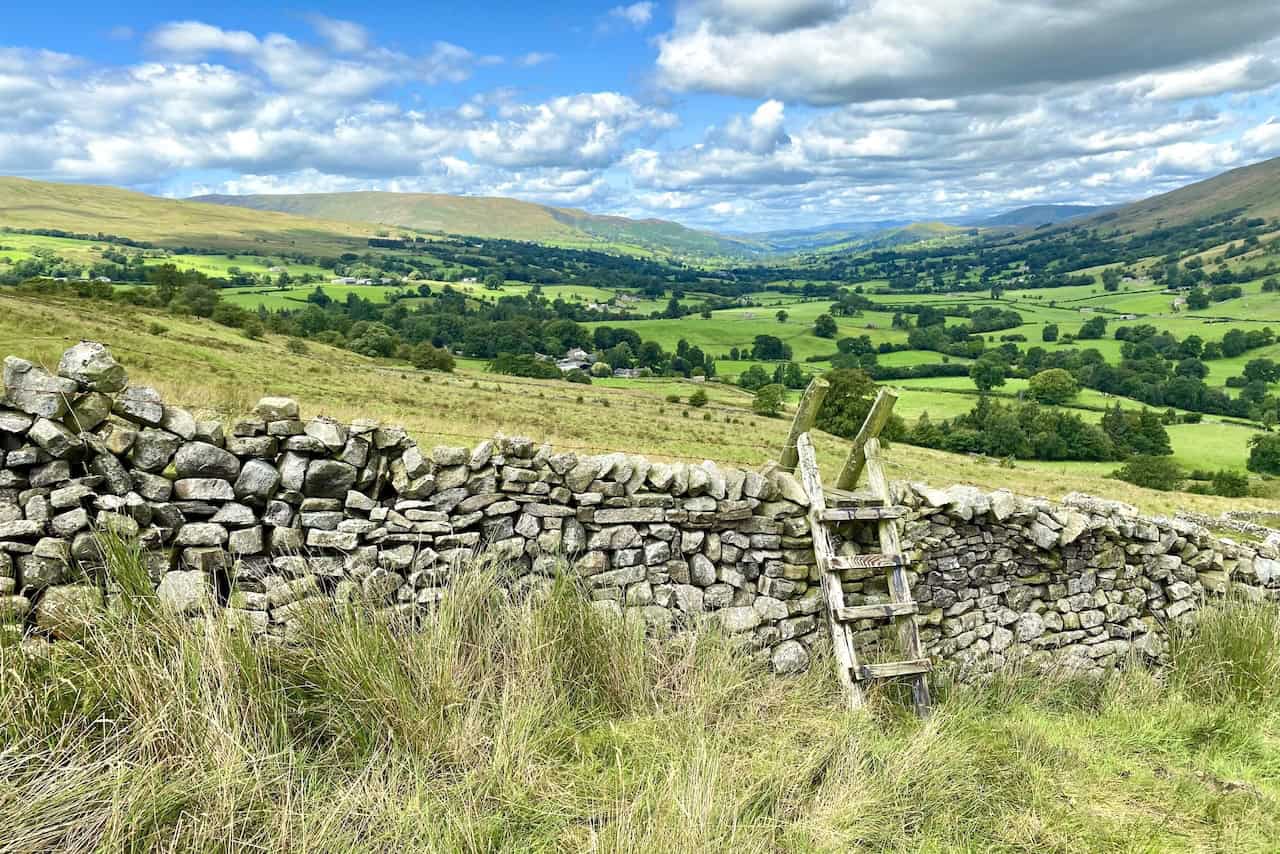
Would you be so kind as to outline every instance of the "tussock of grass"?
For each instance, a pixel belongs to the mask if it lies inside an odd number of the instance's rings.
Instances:
[[[1221,663],[1265,647],[1265,606],[1234,602],[1213,611],[1175,647],[1176,666],[1166,677],[1136,669],[1093,683],[1005,674],[981,686],[939,684],[937,714],[921,723],[887,696],[876,696],[870,715],[842,712],[829,661],[819,655],[812,672],[794,679],[773,678],[714,631],[647,639],[638,625],[607,619],[587,605],[568,578],[523,599],[498,593],[500,567],[478,566],[458,578],[436,618],[417,628],[383,622],[355,610],[315,619],[305,643],[289,647],[255,645],[217,617],[182,623],[149,607],[115,606],[81,645],[57,644],[40,655],[0,646],[0,851],[184,850],[675,851],[893,851],[1268,850],[1280,832],[1280,706],[1274,673],[1205,681]],[[113,585],[126,591],[140,567],[136,554],[117,544]],[[1247,637],[1220,641],[1205,635],[1228,630]]]
[[[1257,703],[1280,694],[1280,608],[1273,603],[1260,604],[1242,596],[1233,596],[1202,613],[1193,628],[1175,626],[1171,636],[1171,650],[1179,680],[1189,694],[1217,703]]]

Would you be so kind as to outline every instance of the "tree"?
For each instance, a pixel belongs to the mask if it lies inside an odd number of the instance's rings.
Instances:
[[[785,392],[784,387],[778,384],[768,384],[757,389],[752,405],[753,411],[758,414],[770,417],[774,417],[782,410]]]
[[[494,291],[501,290],[505,283],[505,279],[501,273],[493,272],[485,276],[483,284],[486,290]]]
[[[786,323],[788,319],[789,315],[786,310],[779,310],[775,316],[778,323]]]
[[[1042,329],[1042,340],[1045,342],[1054,342],[1058,340],[1059,334],[1059,328],[1057,323],[1051,323],[1045,325]]]
[[[1053,368],[1038,373],[1031,377],[1029,384],[1029,393],[1036,400],[1042,403],[1055,405],[1065,403],[1077,394],[1079,390],[1079,384],[1075,377],[1065,369]]]
[[[759,335],[754,337],[751,358],[763,361],[782,361],[789,360],[792,355],[791,347],[775,336],[765,335]]]
[[[1266,433],[1258,433],[1249,440],[1250,454],[1246,464],[1247,469],[1257,473],[1275,475],[1280,474],[1280,434]]]
[[[704,389],[698,389],[688,398],[688,404],[693,407],[700,408],[708,405],[708,396]]]
[[[1174,376],[1185,377],[1192,377],[1193,379],[1202,380],[1209,375],[1209,366],[1198,359],[1188,358],[1186,359],[1181,359],[1173,370]]]
[[[756,390],[770,383],[771,379],[767,371],[761,365],[752,365],[738,377],[738,385],[743,388],[749,390]]]
[[[1185,477],[1185,473],[1179,465],[1167,457],[1137,456],[1112,473],[1113,477],[1141,487],[1163,491],[1172,491],[1178,489]]]
[[[1209,294],[1199,287],[1195,287],[1189,293],[1187,297],[1187,305],[1190,310],[1202,310],[1208,307],[1210,303]]]
[[[814,335],[820,338],[832,339],[837,335],[838,329],[835,320],[828,314],[822,314],[817,317],[813,329]]]
[[[993,388],[1004,385],[1006,381],[1006,366],[998,359],[983,357],[974,362],[970,369],[970,377],[978,389],[983,392],[989,391]]]
[[[1101,276],[1103,286],[1105,291],[1110,292],[1114,292],[1118,291],[1121,279],[1121,268],[1117,267],[1111,267],[1103,270]]]
[[[612,369],[606,362],[596,362],[592,364],[590,372],[592,376],[599,378],[604,378],[612,376]]]
[[[1077,334],[1077,338],[1083,340],[1094,340],[1102,338],[1105,334],[1107,325],[1107,321],[1105,317],[1097,316],[1084,323]]]
[[[816,427],[830,433],[847,438],[854,437],[862,425],[874,401],[878,387],[868,374],[859,369],[839,369],[825,375],[830,387],[815,420]],[[894,415],[881,434],[888,439],[901,438],[906,432],[904,422]]]

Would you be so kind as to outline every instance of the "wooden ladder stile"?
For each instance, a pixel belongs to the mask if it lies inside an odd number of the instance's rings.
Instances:
[[[865,705],[865,695],[862,686],[856,678],[858,663],[850,623],[839,618],[840,609],[844,607],[844,594],[839,576],[832,564],[834,552],[827,523],[823,521],[825,499],[813,447],[808,432],[803,432],[797,438],[798,466],[802,484],[810,502],[809,519],[814,549],[835,657],[837,661],[839,678],[847,696],[850,709],[857,710]]]
[[[809,520],[831,636],[841,681],[853,710],[865,705],[864,684],[873,680],[900,678],[909,680],[915,713],[922,718],[930,713],[931,701],[927,675],[933,667],[923,651],[915,619],[918,609],[912,597],[908,575],[909,561],[902,553],[897,521],[907,510],[894,506],[883,464],[878,434],[888,420],[897,395],[883,388],[855,441],[836,490],[823,490],[813,444],[806,429],[793,437],[800,480],[810,502]],[[904,660],[870,664],[859,664],[852,622],[859,620],[892,621]],[[884,568],[889,592],[890,603],[848,606],[845,602],[840,572]],[[833,544],[834,527],[843,524],[875,524],[879,552],[852,555],[836,555]],[[868,490],[861,494],[851,491],[863,470],[867,474]],[[829,492],[837,507],[827,507]]]
[[[917,625],[914,618],[915,605],[907,575],[907,563],[900,561],[888,569],[888,583],[891,602],[895,604],[911,604],[913,614],[894,618],[901,651],[912,661],[928,661],[924,655]],[[889,482],[884,472],[880,456],[881,450],[879,439],[872,437],[866,442],[865,457],[868,480],[873,493],[880,495],[887,506],[891,501]],[[931,701],[926,669],[910,675],[913,705],[918,716],[925,717],[930,713]],[[896,518],[885,518],[877,522],[880,547],[885,554],[901,555],[901,544]]]

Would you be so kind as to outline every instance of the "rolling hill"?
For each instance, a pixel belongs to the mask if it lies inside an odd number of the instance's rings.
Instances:
[[[745,239],[727,237],[658,219],[635,220],[623,217],[599,215],[576,209],[553,207],[509,198],[454,196],[437,194],[370,192],[249,195],[240,196],[212,195],[197,197],[191,201],[328,219],[375,223],[394,229],[519,240],[573,247],[638,249],[677,255],[714,256],[745,256],[761,252],[764,247]]]
[[[1102,213],[1112,208],[1107,206],[1051,204],[1042,204],[1022,207],[975,221],[971,224],[989,227],[1016,226],[1036,227],[1047,224],[1055,224],[1094,214]]]
[[[1140,233],[1163,227],[1179,225],[1229,211],[1238,211],[1248,216],[1272,218],[1280,217],[1280,157],[1231,170],[1215,177],[1194,183],[1173,191],[1132,203],[1080,220],[1072,220],[1071,225],[1123,232]]]
[[[0,227],[56,230],[80,234],[109,234],[166,247],[195,246],[214,249],[253,249],[333,255],[365,246],[376,226],[317,219],[163,198],[113,187],[33,181],[19,178],[0,177]]]

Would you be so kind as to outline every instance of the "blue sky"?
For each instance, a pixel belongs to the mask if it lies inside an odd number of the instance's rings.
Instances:
[[[1280,153],[1280,4],[1253,0],[807,0],[684,0],[626,3],[313,4],[283,7],[257,1],[88,4],[76,0],[8,9],[0,36],[0,172],[42,179],[107,183],[175,196],[204,192],[288,192],[369,189],[496,195],[738,231],[864,219],[954,217],[1044,202],[1115,203],[1151,194]]]

